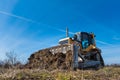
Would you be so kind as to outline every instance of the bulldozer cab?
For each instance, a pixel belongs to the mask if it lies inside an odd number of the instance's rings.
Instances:
[[[96,44],[95,46],[94,34],[92,33],[83,32],[79,32],[74,35],[74,40],[80,43],[81,46],[80,46],[82,50],[83,51],[87,51],[87,52],[94,48],[95,48]]]

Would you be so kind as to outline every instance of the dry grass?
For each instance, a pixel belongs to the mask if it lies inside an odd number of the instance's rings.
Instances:
[[[114,68],[116,67],[106,67],[97,71],[93,70],[81,70],[73,71],[57,70],[49,71],[45,70],[35,69],[21,69],[23,70],[17,69],[0,69],[0,80],[120,80],[120,67]]]

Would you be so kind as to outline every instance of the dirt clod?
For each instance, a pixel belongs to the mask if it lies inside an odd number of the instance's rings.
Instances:
[[[72,52],[71,51],[67,51],[67,53],[63,54],[65,53],[57,53],[53,54],[48,50],[50,49],[44,49],[46,50],[41,50],[37,52],[36,52],[30,56],[28,64],[27,63],[26,67],[32,69],[33,68],[37,68],[50,70],[59,69],[71,69],[72,63]]]

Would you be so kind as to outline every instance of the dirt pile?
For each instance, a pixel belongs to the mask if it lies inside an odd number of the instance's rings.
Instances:
[[[48,50],[50,49],[44,49],[46,50],[41,50],[37,52],[36,52],[30,56],[29,60],[28,58],[29,61],[27,65],[26,64],[27,68],[37,68],[50,70],[59,69],[71,69],[72,65],[72,58],[73,60],[72,56],[72,52],[70,51],[69,50],[66,54],[62,53],[57,53],[53,54]]]

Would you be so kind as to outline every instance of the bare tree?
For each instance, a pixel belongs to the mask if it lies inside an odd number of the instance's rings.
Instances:
[[[6,59],[7,63],[8,64],[12,66],[13,66],[18,62],[17,58],[17,54],[13,51],[8,52],[6,53],[7,61]]]

